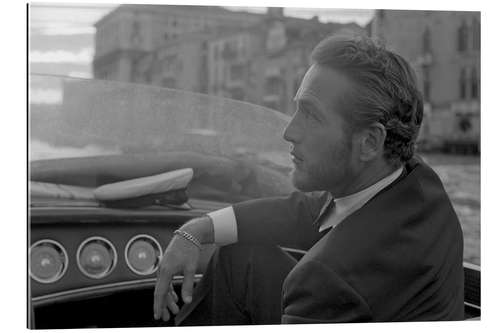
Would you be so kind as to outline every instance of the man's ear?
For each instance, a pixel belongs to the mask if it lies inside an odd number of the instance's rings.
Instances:
[[[378,156],[383,154],[385,138],[386,138],[386,130],[384,126],[380,123],[376,122],[361,131],[360,140],[360,159],[365,162],[371,161]]]

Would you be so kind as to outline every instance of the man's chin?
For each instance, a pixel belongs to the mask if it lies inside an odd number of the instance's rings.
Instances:
[[[315,191],[314,187],[309,178],[308,175],[296,169],[295,169],[291,172],[292,182],[294,186],[294,187],[303,192],[306,192]]]

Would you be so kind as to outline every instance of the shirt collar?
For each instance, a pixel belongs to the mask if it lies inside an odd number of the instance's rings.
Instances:
[[[378,193],[398,178],[401,174],[404,167],[400,167],[399,169],[367,188],[353,194],[347,196],[334,199],[335,207],[323,221],[321,222],[319,230],[321,232],[331,227],[334,227],[344,220],[348,216],[360,208]]]

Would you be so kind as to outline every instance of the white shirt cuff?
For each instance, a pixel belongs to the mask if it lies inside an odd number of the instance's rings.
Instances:
[[[238,242],[237,231],[237,227],[236,218],[232,206],[230,206],[216,211],[211,212],[207,214],[212,220],[214,229],[214,240],[215,244],[222,246]]]

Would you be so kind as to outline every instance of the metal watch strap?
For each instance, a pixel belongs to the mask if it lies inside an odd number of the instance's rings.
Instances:
[[[201,242],[194,236],[191,234],[182,230],[177,229],[177,230],[174,231],[174,235],[178,235],[187,240],[193,244],[201,250],[202,248]]]

